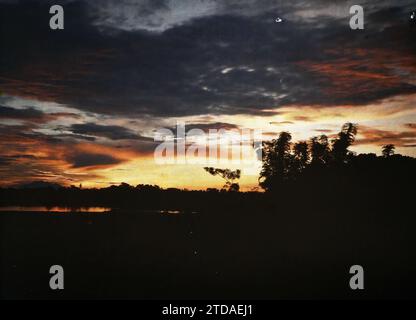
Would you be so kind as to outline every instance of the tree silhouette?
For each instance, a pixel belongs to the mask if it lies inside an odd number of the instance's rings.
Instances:
[[[338,137],[332,141],[332,153],[333,157],[336,162],[341,163],[346,162],[349,152],[348,148],[352,145],[355,140],[355,137],[357,133],[357,126],[352,123],[345,123],[342,127],[341,131],[338,133]]]
[[[241,175],[241,170],[237,169],[238,170],[233,171],[229,169],[222,169],[210,167],[204,167],[204,170],[214,176],[218,175],[223,178],[226,182],[224,186],[223,185],[223,190],[232,191],[239,191],[239,183],[234,181],[239,179]]]
[[[291,145],[291,134],[287,132],[280,132],[278,139],[274,139],[270,141],[263,142],[263,164],[259,179],[260,186],[266,189],[270,189],[287,178],[289,173],[292,156],[290,153]]]
[[[328,138],[326,135],[322,135],[317,137],[313,137],[310,142],[310,148],[312,161],[311,161],[313,165],[320,164],[324,164],[328,162],[329,158],[329,145]]]
[[[300,173],[305,169],[309,162],[310,157],[308,143],[305,141],[302,141],[295,143],[293,149],[293,164],[292,166],[295,173]]]
[[[382,153],[383,157],[387,158],[388,157],[392,156],[394,153],[395,152],[395,148],[394,144],[387,144],[382,147]]]

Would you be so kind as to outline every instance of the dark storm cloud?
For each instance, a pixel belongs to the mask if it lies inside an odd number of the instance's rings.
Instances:
[[[5,106],[0,106],[0,119],[13,119],[17,120],[30,121],[38,123],[42,123],[66,117],[71,118],[78,118],[78,114],[62,112],[60,113],[45,113],[32,107],[27,107],[23,109],[16,109],[11,107]]]
[[[80,152],[76,153],[70,155],[67,159],[72,165],[73,168],[89,167],[104,166],[119,164],[123,161],[112,156],[107,154],[91,153]]]
[[[0,166],[6,165],[7,166],[12,164],[22,159],[28,160],[32,160],[32,161],[37,159],[34,155],[26,154],[11,154],[13,155],[8,155],[0,156]]]
[[[0,106],[0,119],[4,119],[5,118],[9,119],[13,119],[32,120],[41,119],[44,117],[44,113],[40,111],[33,108],[19,109],[15,109],[10,107],[4,106]]]
[[[49,29],[49,11],[50,1],[1,3],[1,44],[7,48],[2,54],[0,68],[0,87],[7,94],[63,103],[83,110],[112,115],[129,115],[176,116],[206,114],[235,114],[268,115],[267,109],[290,104],[309,105],[364,104],[395,95],[416,92],[414,75],[416,46],[413,40],[414,30],[408,22],[409,1],[367,3],[365,31],[351,31],[349,27],[348,3],[318,1],[313,3],[302,1],[284,4],[273,1],[203,1],[178,1],[173,8],[171,2],[159,0],[155,1],[52,1],[65,5],[65,30],[55,31]],[[273,22],[277,14],[282,15],[284,22],[279,24]],[[342,8],[340,17],[336,9]]]
[[[58,134],[53,136],[57,138],[68,139],[82,140],[89,141],[94,141],[97,139],[94,137],[77,134],[66,134],[62,133],[64,134]]]
[[[205,132],[209,132],[209,130],[219,130],[221,129],[226,130],[239,129],[239,126],[238,126],[234,124],[219,122],[215,122],[211,123],[186,123],[185,126],[185,131],[187,132],[194,129],[199,129]],[[172,127],[168,128],[165,129],[167,129],[173,131],[171,132],[176,132],[178,128],[176,127]]]
[[[84,123],[82,124],[74,124],[68,129],[76,134],[97,136],[99,137],[103,137],[114,140],[129,139],[137,139],[141,137],[130,130],[124,127],[112,125],[100,125],[93,123]]]

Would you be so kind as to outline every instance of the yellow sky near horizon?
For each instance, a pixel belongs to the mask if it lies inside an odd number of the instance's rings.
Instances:
[[[222,115],[210,120],[212,122],[219,122],[233,124],[241,128],[248,128],[262,131],[266,140],[274,138],[282,131],[290,131],[293,137],[293,141],[306,140],[316,135],[325,134],[330,137],[336,135],[343,123],[348,122],[358,123],[358,131],[357,140],[351,150],[360,153],[372,153],[381,154],[381,145],[394,142],[398,153],[416,157],[416,148],[409,145],[415,145],[416,133],[415,128],[408,125],[416,122],[416,94],[385,99],[379,103],[365,106],[340,106],[320,108],[305,106],[296,106],[277,108],[273,110],[279,113],[267,116]],[[156,184],[164,188],[172,187],[187,189],[221,188],[224,182],[220,177],[214,177],[205,172],[203,166],[210,166],[235,169],[242,169],[242,176],[240,182],[243,191],[258,189],[258,174],[260,164],[257,164],[257,169],[245,170],[243,165],[234,164],[230,162],[219,164],[206,163],[200,164],[157,164],[152,154],[133,156],[128,161],[106,168],[83,168],[91,174],[102,176],[100,180],[94,179],[82,181],[83,185],[87,187],[99,187],[125,182],[132,185],[143,184]],[[194,116],[192,117],[172,118],[170,122],[180,121],[185,123],[202,123],[206,118]]]
[[[46,114],[45,119],[16,119],[0,120],[1,124],[10,128],[9,137],[5,136],[0,146],[3,157],[17,157],[15,163],[10,168],[10,172],[2,172],[4,183],[14,184],[24,180],[46,180],[66,185],[81,184],[85,187],[103,187],[124,182],[132,185],[143,184],[155,184],[165,188],[171,187],[189,189],[221,188],[224,184],[223,178],[210,176],[202,167],[207,166],[235,169],[242,169],[240,184],[242,190],[246,191],[258,189],[258,175],[261,165],[259,161],[249,164],[233,163],[228,160],[224,163],[205,162],[198,164],[187,163],[157,164],[153,155],[158,142],[153,142],[156,130],[169,128],[174,131],[176,122],[184,123],[187,134],[200,124],[205,131],[220,124],[224,124],[233,128],[224,130],[239,141],[239,129],[249,129],[253,132],[261,133],[264,141],[276,138],[280,131],[287,131],[291,133],[294,141],[307,140],[314,136],[325,134],[331,138],[335,136],[344,122],[352,122],[358,125],[357,139],[351,150],[360,153],[381,153],[381,146],[388,143],[396,144],[396,152],[406,155],[416,157],[416,94],[397,96],[367,105],[355,106],[350,105],[334,106],[304,106],[296,105],[272,108],[262,115],[206,115],[143,120],[123,117],[101,117],[97,124],[98,116],[58,104],[24,99],[14,99],[10,105],[18,110],[24,110],[26,105],[33,105],[36,109]],[[116,131],[122,128],[138,135],[139,139],[120,139],[107,132],[97,132],[95,137],[88,133],[78,136],[64,129],[78,124],[93,123],[94,120],[98,129],[109,128]],[[199,135],[187,136],[187,143],[203,143],[207,137],[202,130]],[[243,150],[249,149],[253,152],[252,148],[245,146]],[[62,143],[54,142],[58,137]],[[91,155],[97,163],[91,162]],[[15,127],[19,131],[14,133]]]

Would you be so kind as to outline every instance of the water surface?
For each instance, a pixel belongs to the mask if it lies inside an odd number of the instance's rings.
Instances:
[[[41,206],[4,206],[0,208],[0,212],[40,212],[63,213],[75,212],[90,213],[105,213],[111,211],[111,208],[103,207],[69,207],[55,206],[51,207]]]

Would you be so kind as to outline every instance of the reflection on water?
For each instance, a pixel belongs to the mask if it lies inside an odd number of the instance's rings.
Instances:
[[[111,208],[101,207],[65,207],[55,206],[51,207],[41,206],[6,206],[4,207],[0,207],[0,212],[17,212],[15,211],[24,212],[54,212],[61,213],[72,212],[99,213],[103,213],[111,211]]]
[[[174,215],[184,213],[184,212],[177,210],[157,210],[158,213],[163,214],[169,214]]]
[[[189,214],[195,214],[199,213],[195,211],[177,210],[170,210],[166,209],[164,210],[146,210],[146,212],[152,213],[156,213],[164,215],[174,215]]]
[[[49,207],[45,206],[0,206],[0,212],[33,212],[56,213],[107,213],[111,211],[115,212],[124,212],[123,210],[114,209],[115,211],[111,208],[105,207],[71,207],[53,206]],[[166,215],[198,214],[199,213],[195,211],[177,210],[170,210],[166,209],[162,210],[142,210],[138,210],[138,213],[146,213]],[[126,211],[130,213],[130,210]]]

